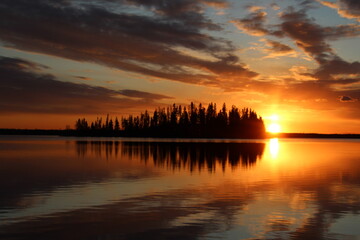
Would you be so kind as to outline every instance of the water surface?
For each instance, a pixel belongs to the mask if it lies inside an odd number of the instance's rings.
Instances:
[[[0,136],[0,239],[360,239],[360,154],[360,140],[279,139],[257,140],[184,140],[150,139],[79,138]]]

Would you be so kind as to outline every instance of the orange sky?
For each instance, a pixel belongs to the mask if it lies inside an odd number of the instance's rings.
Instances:
[[[263,117],[267,126],[277,123],[283,132],[360,133],[360,53],[359,44],[360,26],[359,5],[357,0],[307,1],[264,1],[206,0],[182,0],[165,2],[133,0],[118,2],[89,0],[86,5],[78,1],[71,0],[54,3],[46,1],[27,2],[5,1],[0,4],[0,128],[46,128],[63,129],[68,125],[72,128],[77,118],[85,117],[91,120],[109,113],[112,117],[139,113],[147,109],[151,111],[158,106],[166,106],[173,103],[187,105],[191,102],[207,104],[213,102],[220,106],[225,102],[229,108],[233,105],[253,108]],[[277,120],[270,119],[277,114]]]

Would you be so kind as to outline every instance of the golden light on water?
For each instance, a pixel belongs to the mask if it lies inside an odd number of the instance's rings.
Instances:
[[[279,142],[277,138],[273,138],[269,140],[269,146],[270,154],[272,158],[276,158],[278,156],[279,150]]]

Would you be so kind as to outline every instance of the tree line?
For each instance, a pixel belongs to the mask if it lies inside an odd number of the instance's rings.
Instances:
[[[265,137],[265,127],[262,119],[255,111],[250,108],[244,108],[240,109],[233,105],[228,111],[225,102],[218,112],[216,103],[210,103],[206,108],[201,104],[195,105],[192,101],[189,106],[183,106],[174,104],[165,108],[158,107],[151,115],[147,110],[143,113],[137,116],[130,115],[127,117],[122,117],[119,121],[116,117],[114,121],[108,114],[105,120],[98,118],[94,121],[90,123],[84,118],[77,120],[75,126],[76,131],[78,135],[105,136],[147,137],[168,137],[191,138],[261,138]]]

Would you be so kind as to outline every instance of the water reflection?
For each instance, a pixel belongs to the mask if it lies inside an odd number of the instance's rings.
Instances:
[[[190,142],[186,143],[110,141],[29,141],[0,143],[0,239],[213,239],[291,239],[295,240],[310,239],[328,240],[333,239],[359,239],[360,233],[356,225],[360,220],[360,163],[359,152],[360,142],[356,141],[271,139],[265,143],[240,143]]]
[[[132,159],[133,158],[139,159],[145,163],[152,162],[155,166],[176,169],[187,169],[190,171],[207,169],[209,171],[215,171],[217,163],[221,166],[224,171],[227,166],[234,168],[238,166],[247,167],[251,167],[262,157],[266,143],[257,143],[253,142],[247,143],[229,142],[231,143],[217,142],[149,142],[121,141],[76,141],[76,150],[79,157],[83,157],[87,155],[91,155],[108,158],[114,156],[115,158],[119,156]]]
[[[272,158],[277,158],[279,151],[279,140],[277,138],[273,138],[269,140],[269,147]]]

